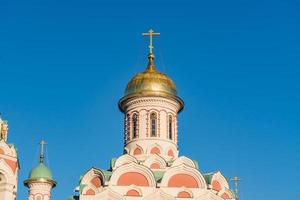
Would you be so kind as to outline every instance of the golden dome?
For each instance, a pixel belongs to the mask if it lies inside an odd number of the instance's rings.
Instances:
[[[120,108],[123,112],[123,103],[127,100],[134,97],[145,97],[149,96],[162,97],[174,99],[178,101],[181,107],[180,110],[183,108],[183,102],[177,95],[176,86],[172,80],[165,74],[159,72],[156,68],[154,64],[154,56],[151,52],[148,57],[149,61],[148,65],[145,71],[141,72],[137,74],[131,79],[127,85],[125,92],[125,96],[120,100],[119,105]]]

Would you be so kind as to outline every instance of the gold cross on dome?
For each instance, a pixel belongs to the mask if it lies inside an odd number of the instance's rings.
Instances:
[[[40,152],[40,163],[43,163],[44,161],[44,148],[47,143],[46,141],[42,140],[41,140],[39,144],[40,144],[41,147]]]
[[[148,32],[144,33],[141,34],[144,36],[149,36],[149,41],[150,39],[149,43],[149,47],[148,45],[149,49],[149,53],[152,54],[153,52],[153,47],[154,49],[153,44],[152,37],[154,36],[158,36],[161,34],[159,33],[154,32],[153,28],[152,30],[151,28]]]

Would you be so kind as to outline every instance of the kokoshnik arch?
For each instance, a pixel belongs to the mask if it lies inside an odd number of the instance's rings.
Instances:
[[[81,176],[79,184],[76,188],[77,195],[69,196],[69,200],[174,200],[178,199],[211,200],[237,200],[237,190],[232,192],[225,177],[220,172],[202,173],[196,161],[184,156],[179,156],[178,145],[177,115],[181,112],[184,106],[183,100],[178,96],[175,83],[165,74],[158,71],[154,63],[152,37],[160,35],[151,30],[143,36],[149,36],[150,41],[148,59],[148,64],[145,70],[135,75],[128,83],[124,95],[120,100],[118,104],[120,111],[124,113],[124,155],[112,159],[108,170],[98,169],[93,167]],[[14,200],[17,188],[18,158],[14,146],[6,144],[7,130],[7,123],[0,118],[1,129],[0,152],[0,199],[9,200]],[[44,142],[42,140],[40,162],[30,173],[29,178],[23,182],[29,189],[28,200],[51,200],[51,189],[56,186],[50,170],[44,163]]]

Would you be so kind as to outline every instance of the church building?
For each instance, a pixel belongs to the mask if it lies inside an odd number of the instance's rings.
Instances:
[[[220,171],[215,172],[203,173],[200,170],[197,161],[187,157],[179,155],[178,144],[178,116],[184,107],[184,101],[178,96],[175,83],[167,75],[160,72],[155,65],[152,41],[153,37],[159,35],[152,30],[142,35],[149,36],[150,40],[148,59],[148,63],[145,70],[135,75],[127,84],[124,95],[120,100],[118,105],[121,112],[124,113],[124,154],[117,158],[113,158],[110,163],[109,169],[100,169],[92,167],[80,178],[80,182],[77,188],[78,196],[70,197],[70,200],[76,199],[83,200],[177,200],[181,199],[212,200],[237,199],[234,191],[231,190],[227,180]]]
[[[158,34],[151,30],[143,36],[149,36],[150,42],[149,46],[148,63],[144,71],[136,74],[127,84],[124,95],[118,102],[118,107],[124,115],[124,140],[123,155],[111,159],[108,169],[100,169],[93,167],[87,170],[80,178],[79,183],[75,189],[76,195],[69,196],[69,200],[181,200],[185,199],[202,200],[237,200],[237,189],[233,191],[229,187],[228,181],[220,171],[203,173],[195,160],[179,154],[178,143],[178,114],[183,111],[184,101],[179,96],[175,84],[168,75],[161,73],[155,65],[152,40]],[[8,123],[0,117],[0,200],[16,200],[19,165],[17,152],[15,147],[7,143]],[[50,169],[44,164],[44,149],[45,141],[41,141],[40,159],[36,167],[31,170],[24,184],[28,189],[28,200],[51,200],[51,190],[56,186],[56,182],[53,178]],[[240,179],[236,177],[232,180],[236,182]]]

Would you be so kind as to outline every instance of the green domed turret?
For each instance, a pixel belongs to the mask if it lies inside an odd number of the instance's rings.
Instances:
[[[44,163],[40,163],[30,171],[29,175],[29,179],[42,179],[53,180],[52,175],[52,173],[49,168],[46,167]]]
[[[43,141],[41,141],[41,150],[40,159],[40,163],[30,171],[28,179],[24,181],[24,183],[27,187],[29,183],[34,182],[46,182],[50,183],[54,187],[56,184],[55,180],[53,179],[51,170],[44,164],[44,145],[47,144]]]

